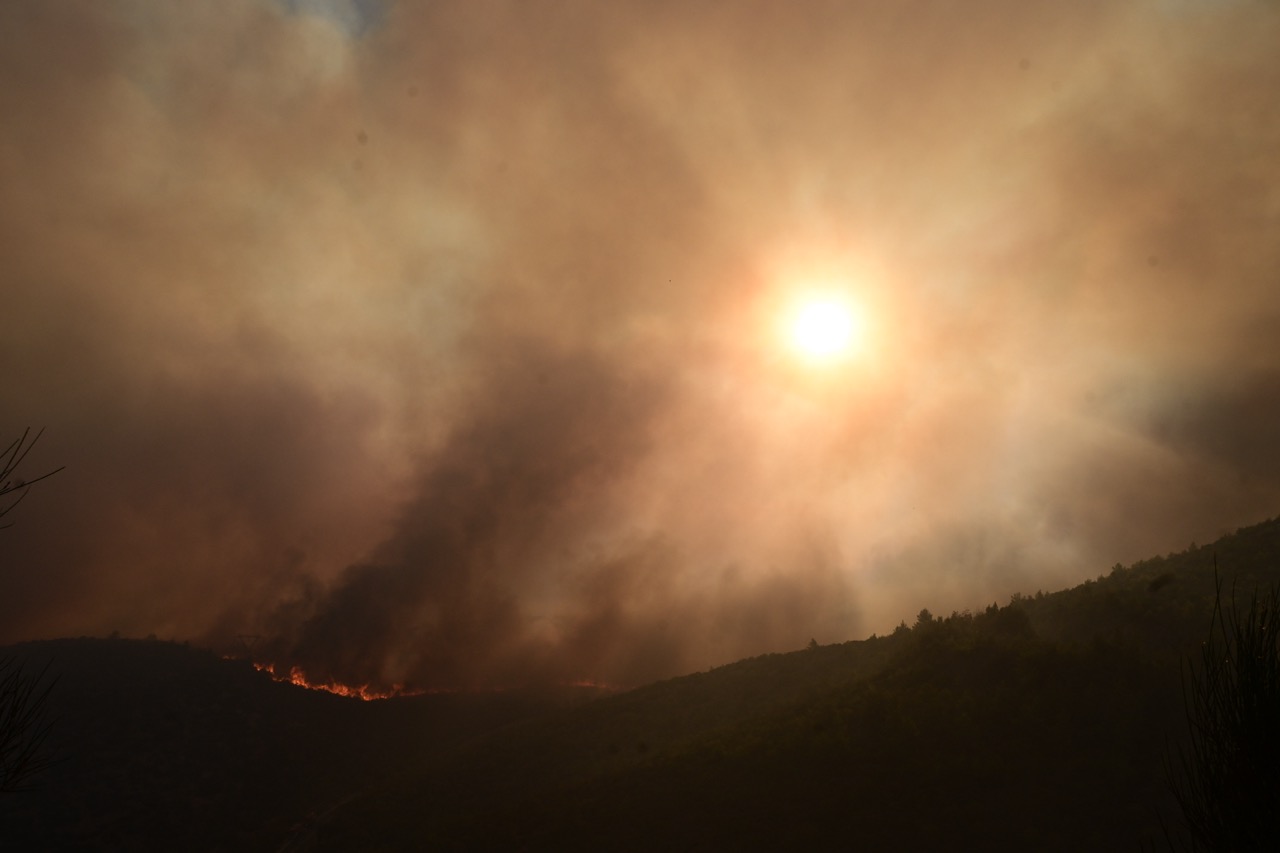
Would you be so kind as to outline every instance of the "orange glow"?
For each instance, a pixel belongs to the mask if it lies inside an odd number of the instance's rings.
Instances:
[[[409,689],[400,684],[393,685],[387,690],[380,690],[372,688],[367,684],[355,687],[331,681],[325,682],[314,682],[308,679],[300,667],[294,666],[286,673],[276,671],[275,664],[266,664],[254,662],[253,666],[258,670],[266,673],[277,681],[284,682],[308,689],[328,692],[338,695],[368,701],[387,699],[405,696],[422,695],[428,691],[418,689]]]
[[[580,679],[561,682],[559,686],[568,687],[588,688],[611,693],[624,691],[626,688],[615,684],[587,679]]]

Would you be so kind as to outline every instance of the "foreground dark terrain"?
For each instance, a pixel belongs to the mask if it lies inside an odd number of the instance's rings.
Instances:
[[[1166,780],[1165,758],[1186,734],[1180,670],[1205,637],[1214,598],[1215,557],[1226,589],[1247,593],[1280,580],[1280,521],[1271,521],[1176,555],[1144,561],[1067,591],[1016,598],[1008,604],[942,617],[923,612],[889,636],[762,657],[591,701],[584,691],[424,696],[365,703],[276,683],[246,664],[185,646],[154,641],[78,640],[25,644],[4,651],[59,676],[51,701],[56,723],[47,750],[58,761],[25,791],[0,798],[0,847],[6,850],[833,849],[1137,850],[1163,842],[1161,818],[1176,826],[1176,808]]]
[[[0,797],[0,850],[276,850],[294,836],[305,836],[317,817],[398,772],[428,764],[440,752],[490,729],[579,700],[572,692],[510,693],[476,696],[441,694],[368,702],[278,683],[244,661],[223,659],[205,650],[159,641],[76,639],[18,645],[1,651],[37,671],[46,664],[57,680],[48,702],[54,723],[45,751],[55,762],[24,791]]]

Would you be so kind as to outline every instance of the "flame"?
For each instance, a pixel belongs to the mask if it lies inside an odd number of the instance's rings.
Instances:
[[[402,684],[393,684],[386,690],[374,688],[369,685],[351,686],[332,681],[320,682],[309,680],[300,666],[292,666],[287,673],[278,670],[274,664],[253,662],[254,668],[269,675],[273,680],[289,683],[307,689],[327,692],[364,701],[373,701],[406,696],[421,695],[429,691],[409,688]]]
[[[327,692],[364,701],[374,701],[394,698],[432,694],[452,694],[466,691],[444,688],[411,688],[398,682],[385,689],[374,688],[369,684],[351,686],[331,680],[322,682],[310,680],[300,666],[291,666],[287,673],[273,663],[251,662],[256,671],[264,672],[275,681],[291,684],[306,689]],[[577,679],[557,682],[560,687],[590,688],[605,693],[624,692],[627,688],[616,684],[590,679]],[[521,689],[514,687],[492,687],[482,692],[499,693]],[[224,655],[224,659],[241,659],[231,655]]]

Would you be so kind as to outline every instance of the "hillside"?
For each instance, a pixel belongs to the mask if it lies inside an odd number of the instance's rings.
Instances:
[[[4,849],[186,850],[653,849],[866,849],[1139,850],[1173,811],[1162,768],[1167,746],[1184,735],[1179,662],[1204,636],[1213,599],[1215,554],[1225,588],[1244,592],[1280,581],[1280,521],[1268,521],[1206,546],[1120,568],[1070,590],[1032,595],[939,619],[924,613],[889,636],[764,656],[587,702],[581,692],[432,695],[365,703],[276,683],[245,664],[171,642],[84,639],[25,644],[0,651],[58,675],[50,753],[59,760],[30,791],[0,799],[0,836]]]
[[[1158,829],[1155,810],[1169,807],[1160,768],[1165,732],[1175,732],[1181,713],[1176,677],[1120,648],[1103,645],[1074,651],[1037,639],[1016,607],[934,622],[863,647],[884,655],[880,666],[841,680],[827,676],[828,650],[809,651],[649,688],[496,734],[431,769],[339,811],[326,831],[327,849],[412,849],[428,837],[436,849],[593,849],[607,837],[609,849],[839,849],[855,841],[868,849],[926,849],[961,844],[972,849],[1132,849]],[[770,670],[789,677],[804,669],[825,671],[796,692],[771,691]]]
[[[426,771],[403,779],[337,812],[320,836],[322,849],[416,849],[428,838],[433,849],[848,849],[1137,850],[1163,836],[1160,823],[1176,813],[1163,771],[1168,749],[1185,736],[1180,662],[1205,636],[1215,591],[1215,554],[1225,590],[1247,591],[1280,581],[1280,522],[1270,521],[1228,536],[1211,546],[1144,561],[1060,593],[1015,596],[1009,604],[938,619],[927,614],[890,636],[763,657],[650,686],[495,734]]]

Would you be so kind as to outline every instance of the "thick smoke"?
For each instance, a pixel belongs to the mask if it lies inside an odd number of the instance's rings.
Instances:
[[[556,600],[575,593],[583,580],[573,575],[583,561],[632,558],[579,553],[585,539],[613,532],[604,528],[622,483],[650,451],[652,413],[661,402],[662,386],[653,377],[635,376],[589,352],[567,352],[547,342],[526,341],[505,345],[482,382],[477,399],[463,404],[465,415],[429,461],[388,538],[373,553],[369,561],[348,568],[314,599],[287,603],[272,631],[290,644],[277,650],[314,673],[346,682],[377,677],[451,685],[526,677],[530,664],[552,665],[529,657],[560,650],[541,647],[554,639],[528,633],[538,622],[553,619]],[[556,664],[559,677],[573,677],[573,667],[566,661]]]
[[[1280,500],[1280,464],[1271,440],[1280,425],[1280,159],[1280,13],[1273,3],[1105,2],[522,3],[239,0],[174,4],[13,0],[0,7],[0,280],[6,323],[0,337],[1,416],[14,436],[26,425],[48,427],[29,470],[68,466],[33,490],[0,538],[0,641],[83,633],[193,638],[228,648],[252,633],[262,654],[338,681],[473,686],[587,678],[629,684],[764,652],[884,632],[925,606],[940,613],[1061,585],[1273,515]],[[842,283],[868,310],[868,339],[859,359],[824,371],[791,358],[774,328],[791,293],[813,283]]]

